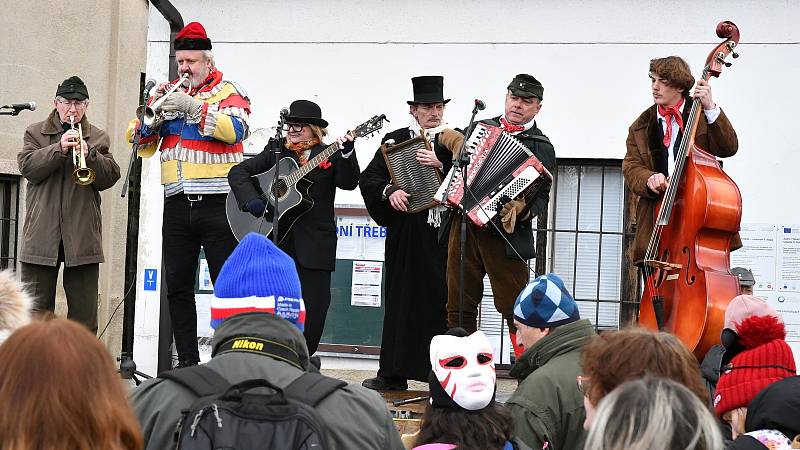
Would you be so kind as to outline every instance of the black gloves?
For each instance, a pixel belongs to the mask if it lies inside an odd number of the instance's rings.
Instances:
[[[264,200],[259,197],[256,197],[246,202],[244,209],[249,212],[255,217],[259,218],[263,216],[266,208],[266,204]]]

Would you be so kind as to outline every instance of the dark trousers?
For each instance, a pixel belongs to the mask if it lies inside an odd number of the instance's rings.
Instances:
[[[215,282],[224,262],[236,247],[237,242],[230,229],[225,212],[226,194],[202,195],[203,196],[179,194],[165,198],[162,229],[163,243],[163,252],[170,318],[178,357],[180,361],[199,361],[199,353],[197,345],[197,316],[194,292],[200,249],[202,245],[208,265],[212,282]]]
[[[98,289],[99,263],[94,263],[70,267],[65,267],[63,273],[63,285],[66,295],[68,307],[68,318],[84,324],[91,331],[96,334],[98,327],[97,309],[98,305]],[[28,292],[35,301],[34,311],[54,311],[57,280],[61,262],[55,266],[21,263],[21,280],[26,286]]]
[[[492,229],[479,227],[468,222],[466,229],[467,235],[464,253],[464,284],[463,327],[470,333],[476,331],[478,310],[483,294],[483,278],[488,274],[497,311],[501,313],[508,325],[509,331],[513,333],[516,329],[513,323],[513,308],[516,298],[525,286],[529,278],[529,270],[526,262],[506,257],[505,242]],[[447,310],[449,327],[459,327],[460,279],[460,240],[461,222],[458,216],[452,220],[448,244],[447,282],[448,288]]]
[[[304,327],[304,334],[308,349],[309,355],[313,355],[317,349],[323,332],[327,314],[331,300],[330,290],[331,276],[331,272],[322,270],[307,269],[296,264],[301,286],[306,312],[306,319]]]

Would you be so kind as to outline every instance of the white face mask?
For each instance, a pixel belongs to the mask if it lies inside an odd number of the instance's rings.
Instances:
[[[448,335],[438,335],[433,337],[430,347],[430,354],[432,369],[444,390],[458,405],[467,410],[477,410],[486,407],[493,398],[496,378],[493,360],[493,350],[485,334],[481,331],[477,331],[471,335],[464,337],[460,337]]]

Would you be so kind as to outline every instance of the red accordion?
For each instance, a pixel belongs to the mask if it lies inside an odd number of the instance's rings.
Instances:
[[[473,224],[485,227],[491,220],[500,221],[499,213],[505,201],[529,196],[542,189],[549,189],[552,182],[552,176],[549,172],[527,147],[500,128],[482,123],[478,123],[467,140],[465,147],[471,158],[471,163],[467,166],[466,183],[463,179],[462,171],[453,166],[436,194],[435,200],[448,207],[462,209]]]

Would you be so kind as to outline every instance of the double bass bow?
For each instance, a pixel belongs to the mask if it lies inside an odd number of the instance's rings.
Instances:
[[[739,294],[739,280],[729,270],[731,241],[739,229],[741,218],[741,194],[736,184],[723,170],[715,157],[695,144],[695,136],[700,116],[704,113],[699,99],[694,98],[683,136],[676,152],[675,167],[663,197],[658,205],[655,224],[644,259],[646,278],[639,313],[639,324],[644,327],[674,333],[700,360],[708,349],[719,341],[723,326],[725,309],[732,298]],[[732,65],[725,60],[729,56],[738,57],[734,50],[739,42],[740,32],[733,22],[725,21],[718,24],[716,30],[717,36],[724,39],[708,56],[702,75],[703,81],[719,76],[723,68]]]

